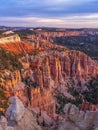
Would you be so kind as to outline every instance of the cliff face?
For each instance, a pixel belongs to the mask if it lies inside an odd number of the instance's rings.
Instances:
[[[45,53],[45,55],[39,56],[34,59],[32,58],[31,57],[30,66],[32,70],[32,75],[34,79],[34,81],[38,83],[41,87],[48,88],[49,88],[50,85],[51,87],[59,83],[66,82],[67,78],[80,81],[84,79],[85,80],[91,76],[93,76],[97,74],[98,72],[98,67],[96,62],[94,61],[89,57],[83,53],[82,52],[74,51],[59,52],[57,51],[50,51],[49,53]]]
[[[5,89],[9,89],[8,90],[12,88],[13,90],[14,85],[22,80],[21,79],[21,78],[19,70],[17,70],[13,72],[7,71],[8,70],[3,70],[2,72],[3,74],[1,78],[0,77],[1,83],[0,81],[0,86],[3,86],[7,88]]]
[[[15,54],[28,53],[30,53],[32,51],[32,47],[29,43],[25,43],[21,41],[20,37],[16,34],[17,35],[13,35],[8,37],[0,38],[0,47],[2,47],[7,50],[14,53]]]

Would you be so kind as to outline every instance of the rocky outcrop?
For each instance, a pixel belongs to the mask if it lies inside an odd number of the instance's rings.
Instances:
[[[30,111],[26,109],[23,117],[18,123],[17,121],[18,125],[15,126],[15,130],[41,130],[41,129],[38,125],[35,118],[34,117],[31,111]]]
[[[25,108],[20,100],[16,97],[12,97],[9,99],[9,103],[11,103],[11,104],[7,110],[6,114],[7,120],[3,117],[0,119],[0,128],[1,128],[0,130],[41,130],[41,129],[37,124],[36,119],[31,111]]]
[[[69,103],[70,104],[66,104],[64,108],[65,117],[65,121],[62,121],[62,122],[59,127],[58,130],[90,130],[94,129],[94,120],[96,116],[96,115],[98,112],[96,111],[85,111],[87,112],[79,111],[79,110],[76,106]]]
[[[0,38],[0,44],[12,43],[11,42],[13,43],[14,42],[20,42],[21,41],[19,36],[16,34],[14,34],[14,35],[2,38]]]
[[[41,55],[41,54],[35,58],[31,58],[30,65],[32,72],[32,76],[35,82],[37,82],[41,87],[48,88],[51,86],[52,88],[55,84],[56,85],[59,83],[63,83],[67,81],[69,79],[73,80],[73,83],[77,85],[78,85],[78,82],[75,81],[79,81],[86,80],[92,76],[95,76],[98,72],[98,67],[96,62],[94,61],[89,57],[85,54],[81,52],[77,51],[65,51],[59,52],[58,50],[56,51],[50,51],[46,53],[44,52],[42,56]]]
[[[17,35],[8,36],[10,37],[5,37],[0,39],[0,47],[2,47],[7,50],[14,53],[15,54],[17,54],[26,53],[24,54],[32,52],[32,46],[28,43],[22,42],[19,36],[16,34]]]
[[[31,53],[32,51],[32,47],[29,43],[19,42],[10,42],[12,43],[1,44],[0,46],[9,51],[15,53],[13,54],[17,54],[26,53],[24,54],[28,53]]]
[[[6,112],[6,117],[7,115],[8,120],[16,121],[17,122],[23,117],[25,110],[23,103],[17,98],[19,97],[14,97],[16,96],[9,98],[9,103],[11,104],[8,108]]]

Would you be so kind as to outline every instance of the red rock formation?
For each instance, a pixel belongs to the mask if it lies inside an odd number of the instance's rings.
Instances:
[[[21,42],[20,41],[16,42],[2,43],[0,45],[1,46],[10,51],[16,54],[19,54],[23,52],[28,53],[35,49],[39,50],[40,47],[41,49],[42,47],[43,51],[39,51],[39,54],[28,56],[28,57],[30,60],[26,65],[24,60],[23,65],[24,63],[23,67],[22,76],[24,79],[27,75],[28,76],[32,79],[32,81],[37,83],[39,87],[37,88],[29,88],[31,89],[26,88],[27,93],[25,93],[24,89],[16,90],[15,89],[13,86],[19,82],[21,81],[20,74],[20,73],[15,76],[13,73],[11,77],[10,76],[8,76],[8,80],[5,79],[5,84],[8,88],[10,90],[13,92],[14,89],[14,95],[16,95],[20,97],[26,96],[30,103],[30,107],[38,107],[42,110],[46,110],[49,114],[53,114],[55,110],[55,103],[53,99],[52,89],[54,86],[58,86],[63,83],[66,83],[66,87],[68,86],[67,84],[67,80],[73,79],[73,80],[78,81],[86,80],[90,77],[95,75],[98,74],[98,67],[97,63],[90,58],[90,57],[83,53],[78,51],[71,51],[64,47],[59,46],[51,44],[49,41],[43,41],[38,37],[37,36],[35,40],[37,43],[32,44],[32,46],[27,43]],[[20,60],[21,60],[22,63],[22,57]]]
[[[2,47],[9,51],[14,53],[15,54],[28,53],[32,52],[32,47],[29,43],[19,42],[10,42],[12,43],[0,44],[1,48]]]
[[[14,53],[15,54],[28,53],[32,52],[32,46],[28,43],[22,42],[19,36],[16,34],[17,35],[13,35],[8,37],[0,38],[0,46],[9,51]]]
[[[48,53],[47,51],[46,55],[41,56],[37,57],[36,56],[36,61],[35,59],[31,59],[30,66],[33,72],[32,76],[34,77],[34,81],[46,88],[49,88],[51,81],[54,81],[55,84],[65,81],[66,81],[67,78],[75,79],[79,81],[81,81],[83,79],[87,80],[86,79],[97,74],[98,74],[98,67],[96,62],[94,61],[89,57],[85,54],[81,52],[77,51],[75,51],[59,52],[56,51],[55,53],[52,51],[51,51]]]

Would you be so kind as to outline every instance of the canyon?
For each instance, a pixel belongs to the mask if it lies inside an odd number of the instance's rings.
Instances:
[[[67,89],[72,85],[75,87],[81,87],[81,89],[85,89],[85,85],[88,80],[93,76],[96,76],[98,73],[98,63],[82,52],[74,50],[71,50],[66,47],[61,46],[54,44],[53,43],[46,33],[46,37],[44,37],[42,33],[39,32],[39,34],[26,36],[29,38],[27,39],[22,39],[22,42],[18,35],[9,36],[9,38],[1,38],[0,41],[0,47],[4,48],[6,50],[11,52],[16,55],[23,53],[23,55],[19,57],[19,61],[22,65],[22,69],[21,70],[17,69],[12,72],[9,70],[5,70],[1,69],[0,72],[1,73],[0,86],[4,86],[6,89],[6,95],[9,99],[12,96],[16,96],[23,102],[24,106],[30,109],[31,110],[35,109],[39,114],[39,116],[42,111],[46,111],[47,115],[52,118],[54,119],[57,117],[56,112],[56,104],[57,104],[54,96],[56,91],[58,90],[59,91],[65,95],[67,95]],[[50,37],[53,36],[52,32],[50,36]],[[75,35],[77,35],[76,32]]]
[[[43,39],[45,39],[44,40],[49,42],[49,41],[54,44],[62,45],[69,48],[69,49],[82,51],[83,52],[85,53],[95,60],[98,60],[98,44],[97,46],[98,40],[98,30],[90,29],[60,29],[62,30],[58,29],[37,29],[33,30],[29,30],[28,34],[27,32],[26,40],[30,42],[34,42],[34,37],[38,39],[39,39],[40,42],[42,38]],[[43,42],[43,40],[41,41]]]

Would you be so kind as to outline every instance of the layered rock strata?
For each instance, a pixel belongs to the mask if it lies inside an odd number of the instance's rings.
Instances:
[[[89,57],[83,53],[78,51],[68,51],[62,52],[54,51],[50,51],[46,53],[41,54],[43,55],[37,56],[35,57],[37,58],[31,57],[30,65],[31,71],[32,69],[32,74],[31,74],[35,82],[36,82],[43,88],[49,88],[50,86],[52,87],[57,84],[60,83],[66,82],[67,79],[72,79],[75,84],[78,84],[77,80],[78,81],[86,80],[92,76],[96,76],[94,75],[98,74],[98,67],[96,62],[94,61]]]
[[[8,37],[0,38],[0,47],[1,47],[9,51],[15,53],[13,54],[17,54],[26,53],[24,54],[28,53],[31,53],[32,51],[32,46],[28,43],[22,42],[20,38],[17,34],[13,35]]]

